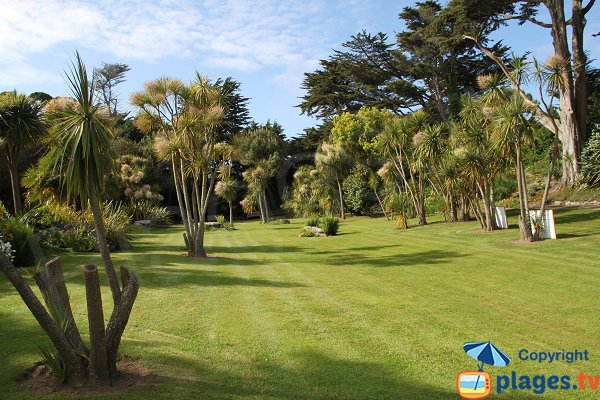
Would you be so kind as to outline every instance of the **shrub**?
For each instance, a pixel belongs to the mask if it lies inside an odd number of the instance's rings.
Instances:
[[[342,185],[344,196],[344,200],[349,210],[355,214],[362,215],[366,213],[370,205],[374,203],[372,200],[372,192],[369,186],[369,179],[371,172],[369,168],[361,164],[357,164],[352,170],[349,176],[343,181]]]
[[[0,220],[9,217],[9,214],[4,205],[0,200]]]
[[[6,243],[3,239],[3,237],[1,233],[0,235],[0,252],[3,252],[11,262],[14,261],[15,253],[10,242],[6,241]]]
[[[323,218],[321,227],[324,233],[328,236],[335,236],[337,233],[339,229],[339,219],[335,217],[328,216]]]
[[[581,182],[590,186],[600,186],[600,126],[596,125],[581,154],[580,175]]]
[[[130,218],[126,211],[122,208],[120,203],[114,203],[112,201],[104,204],[102,209],[104,222],[106,230],[106,238],[110,248],[124,250],[130,249],[130,238],[128,234],[130,226]]]
[[[224,215],[217,215],[216,218],[216,222],[220,224],[221,226],[225,226],[226,222],[226,219]]]
[[[320,217],[317,215],[312,215],[307,219],[306,224],[306,226],[311,226],[318,227],[320,224]]]
[[[32,250],[32,244],[36,240],[34,234],[32,227],[28,225],[25,219],[14,217],[4,218],[0,224],[0,232],[3,236],[3,240],[10,242],[14,253],[14,264],[18,267],[30,267],[36,264],[35,256]]]
[[[403,215],[402,214],[396,219],[395,228],[398,229],[407,229],[408,227],[407,218]]]
[[[172,224],[171,218],[172,214],[166,207],[155,206],[151,206],[146,212],[144,219],[151,220],[153,226],[168,226]]]

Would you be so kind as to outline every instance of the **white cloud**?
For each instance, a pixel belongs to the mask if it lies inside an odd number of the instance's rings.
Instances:
[[[161,0],[157,1],[135,0],[114,2],[110,0],[89,1],[39,0],[4,0],[0,20],[0,69],[4,71],[0,76],[0,80],[9,79],[14,84],[35,75],[40,80],[54,80],[53,74],[43,73],[28,65],[29,58],[44,52],[61,51],[61,46],[67,45],[115,55],[118,59],[151,61],[167,58],[199,57],[211,65],[246,71],[251,71],[266,67],[280,67],[284,70],[296,69],[300,65],[313,64],[320,55],[319,49],[327,46],[326,41],[333,22],[327,18],[335,18],[323,11],[328,5],[327,0],[207,0],[200,2],[189,0]]]

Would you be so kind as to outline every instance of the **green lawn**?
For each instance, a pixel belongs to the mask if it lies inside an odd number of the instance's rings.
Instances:
[[[463,353],[463,342],[490,340],[512,357],[513,363],[506,368],[488,367],[493,376],[499,373],[578,375],[580,371],[600,375],[600,257],[600,210],[557,211],[556,220],[560,240],[523,245],[513,243],[518,236],[514,218],[512,230],[481,233],[476,223],[436,224],[400,232],[386,219],[353,218],[341,223],[340,237],[298,238],[302,220],[293,220],[291,225],[264,225],[254,222],[237,224],[237,231],[207,233],[209,260],[194,260],[183,257],[181,229],[177,227],[136,234],[134,252],[113,254],[117,265],[127,265],[138,274],[142,287],[120,350],[161,375],[156,385],[105,398],[149,399],[454,399],[456,373],[476,368],[476,362]],[[3,277],[0,281],[0,386],[2,399],[30,399],[14,380],[38,358],[35,345],[48,343],[14,290]],[[63,258],[80,330],[87,331],[81,265],[100,262],[98,255],[78,254]],[[543,351],[590,349],[589,362],[541,364],[517,360],[520,348]],[[599,391],[548,391],[542,396],[515,390],[493,398],[597,399]],[[105,290],[104,298],[107,303],[111,296]]]

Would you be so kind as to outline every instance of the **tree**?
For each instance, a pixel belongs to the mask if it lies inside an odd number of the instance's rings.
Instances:
[[[222,165],[219,172],[220,178],[215,187],[215,194],[227,202],[229,207],[229,220],[232,228],[234,224],[233,211],[233,203],[237,198],[239,190],[239,185],[236,179],[232,175],[231,171],[232,167],[231,165]]]
[[[189,257],[207,257],[204,245],[205,224],[209,201],[213,193],[219,163],[221,159],[218,150],[218,129],[224,119],[225,113],[221,92],[207,79],[197,73],[196,78],[189,86],[179,80],[170,78],[162,78],[146,83],[144,91],[132,94],[131,103],[140,109],[136,122],[139,128],[147,132],[154,133],[154,149],[158,157],[170,161],[176,193],[185,229]]]
[[[218,129],[219,141],[227,139],[247,128],[250,121],[250,114],[248,108],[249,98],[242,96],[240,88],[241,84],[229,76],[224,80],[219,78],[214,82],[213,86],[221,92],[223,106],[225,109],[224,121]]]
[[[515,94],[501,105],[495,108],[495,113],[493,122],[495,135],[495,145],[504,156],[513,158],[516,170],[520,207],[519,224],[522,241],[528,242],[533,240],[529,214],[527,184],[523,159],[523,149],[527,141],[531,141],[531,123],[526,116],[531,109],[525,102],[522,97]]]
[[[323,181],[334,188],[330,192],[337,192],[337,196],[339,201],[339,211],[341,219],[345,219],[344,205],[342,185],[342,182],[348,174],[352,164],[352,160],[346,150],[342,145],[334,145],[327,142],[323,142],[318,149],[315,155],[315,165]]]
[[[93,78],[96,84],[94,89],[100,102],[105,106],[111,115],[117,115],[118,111],[118,96],[114,90],[115,86],[125,81],[125,74],[131,69],[127,64],[115,63],[107,63],[103,62],[101,67],[93,69]]]
[[[558,89],[560,101],[556,116],[552,113],[548,113],[539,105],[533,109],[538,119],[547,129],[554,131],[556,125],[559,129],[559,137],[562,144],[563,172],[563,185],[571,186],[577,183],[578,173],[578,159],[585,136],[587,113],[587,90],[586,73],[587,59],[583,45],[584,30],[586,23],[585,17],[594,5],[595,0],[589,0],[584,7],[582,0],[572,0],[571,18],[566,17],[564,0],[508,1],[502,0],[491,2],[486,6],[487,15],[475,22],[471,18],[471,14],[482,15],[480,11],[474,10],[477,6],[465,0],[454,0],[448,7],[454,10],[459,10],[460,18],[465,22],[461,27],[465,36],[476,44],[478,48],[498,65],[507,77],[513,87],[525,101],[529,101],[529,96],[519,81],[515,79],[509,67],[495,51],[487,47],[481,40],[480,31],[494,29],[507,20],[515,19],[522,23],[529,22],[549,30],[553,41],[554,55],[565,62],[568,66],[561,71],[562,86]],[[549,22],[540,21],[537,17],[542,6],[551,18]]]
[[[476,76],[481,73],[490,72],[497,68],[495,64],[473,50],[474,45],[455,32],[455,20],[446,17],[440,4],[436,1],[424,1],[403,9],[399,16],[406,28],[396,36],[395,43],[390,43],[387,35],[380,33],[373,35],[364,31],[352,37],[350,41],[343,44],[344,51],[338,51],[327,59],[320,62],[321,68],[314,72],[306,74],[302,86],[307,92],[300,106],[303,113],[328,120],[344,112],[356,113],[363,107],[373,107],[390,110],[400,116],[422,107],[431,115],[441,119],[448,119],[448,108],[459,100],[460,91],[476,92]],[[503,46],[494,43],[493,47],[500,55],[506,50]]]
[[[33,100],[24,95],[12,92],[8,92],[0,96],[0,139],[2,143],[2,160],[5,164],[9,172],[11,183],[14,211],[16,215],[20,211],[22,206],[20,187],[20,183],[19,164],[22,152],[37,143],[42,135],[45,133],[45,125],[43,120],[41,103]]]
[[[73,69],[67,76],[76,102],[74,106],[63,111],[53,132],[55,145],[51,147],[50,152],[69,196],[74,195],[80,198],[83,206],[88,199],[94,216],[98,241],[113,297],[114,307],[108,322],[105,326],[97,266],[88,264],[84,269],[90,340],[90,349],[83,342],[74,319],[60,261],[56,258],[43,265],[33,275],[46,303],[45,307],[5,254],[0,251],[0,269],[10,281],[51,341],[62,364],[66,370],[66,378],[73,383],[79,383],[89,379],[104,384],[117,374],[117,356],[121,338],[129,318],[139,288],[138,279],[125,268],[121,268],[122,290],[114,271],[106,243],[105,230],[99,204],[99,192],[103,187],[106,175],[112,168],[109,142],[111,134],[106,118],[95,104],[93,91],[94,81],[90,82],[83,62],[77,52]]]

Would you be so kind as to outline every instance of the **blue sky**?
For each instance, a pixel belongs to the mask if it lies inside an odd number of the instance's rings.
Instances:
[[[298,102],[303,93],[300,88],[304,72],[313,71],[318,65],[318,60],[325,58],[352,35],[363,29],[374,33],[380,31],[392,35],[403,28],[396,17],[404,6],[411,5],[414,1],[373,0],[369,1],[351,0],[338,1],[318,0],[133,0],[129,1],[109,0],[84,1],[46,0],[1,0],[0,5],[0,91],[16,89],[20,92],[44,91],[54,96],[69,95],[63,74],[76,48],[80,52],[89,68],[100,65],[102,61],[126,63],[132,67],[125,82],[118,87],[123,108],[128,109],[129,93],[142,89],[144,83],[160,76],[176,77],[189,82],[197,71],[212,78],[231,76],[242,83],[243,94],[251,99],[250,108],[252,116],[256,121],[276,120],[282,124],[288,136],[294,136],[316,123],[313,119],[299,115]],[[528,24],[503,28],[498,32],[516,52],[530,51],[538,58],[545,59],[552,49],[549,31]],[[591,38],[592,33],[600,32],[600,6],[596,6],[588,15],[586,46],[592,57],[600,57],[600,38]]]

